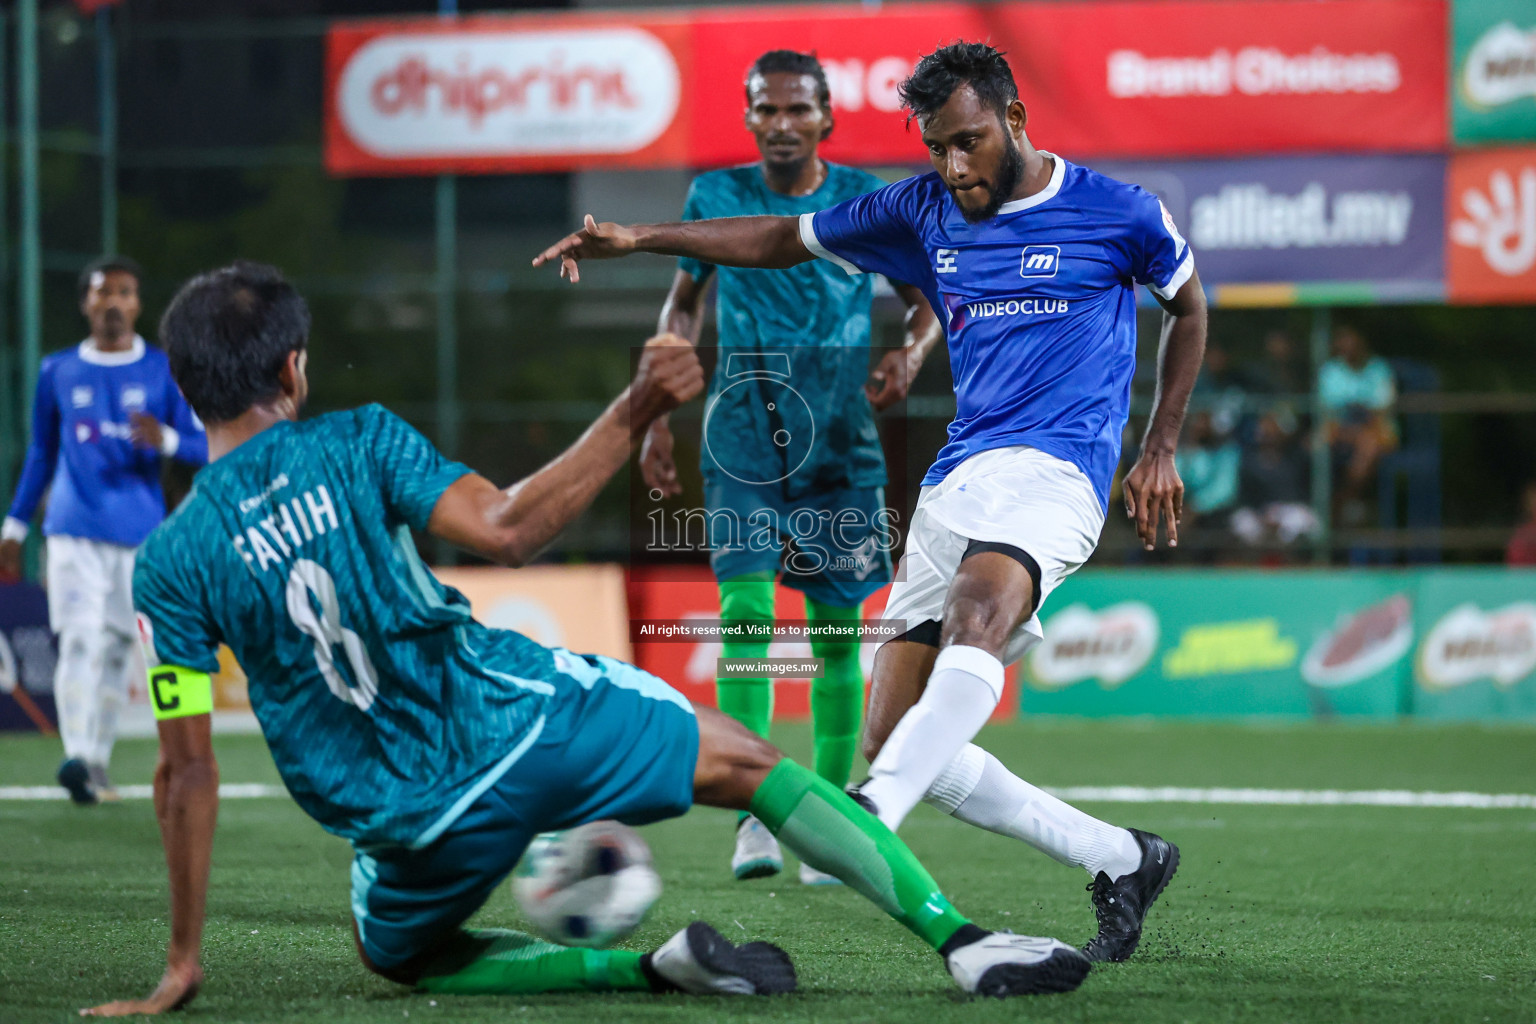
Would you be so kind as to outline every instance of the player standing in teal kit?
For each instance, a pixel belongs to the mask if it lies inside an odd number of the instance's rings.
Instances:
[[[364,965],[387,978],[436,992],[665,991],[774,994],[796,987],[788,956],[766,942],[736,946],[697,921],[652,953],[561,948],[515,932],[461,928],[510,871],[535,833],[607,818],[638,824],[680,814],[695,802],[751,812],[801,857],[849,884],[934,948],[964,991],[1000,996],[1070,990],[1089,972],[1088,960],[1060,941],[984,931],[955,911],[902,841],[840,791],[714,709],[695,709],[665,682],[623,662],[541,646],[520,634],[477,624],[463,596],[439,583],[417,556],[410,531],[418,528],[503,564],[524,564],[589,505],[659,415],[702,391],[703,375],[691,345],[665,335],[647,342],[634,382],[564,455],[505,491],[443,456],[422,436],[378,405],[296,421],[307,394],[308,309],[296,291],[273,268],[239,263],[191,280],[174,299],[160,327],[176,382],[208,427],[210,458],[186,501],[146,540],[132,584],[161,740],[154,795],[170,875],[171,935],[164,976],[149,998],[94,1007],[98,1016],[161,1012],[187,1004],[203,983],[200,948],[218,792],[210,734],[211,684],[219,643],[229,644],[249,679],[251,703],[286,787],[307,814],[354,845],[351,902],[356,942]]]
[[[729,628],[774,622],[774,578],[803,593],[812,627],[857,627],[863,601],[891,579],[889,544],[895,518],[884,509],[885,463],[872,412],[897,402],[943,331],[919,289],[893,281],[907,307],[905,347],[888,352],[872,376],[868,372],[873,276],[850,276],[819,260],[780,271],[719,267],[683,258],[660,317],[660,330],[698,342],[710,278],[718,278],[717,315],[720,356],[708,396],[702,462],[714,573],[719,585],[722,623]],[[830,91],[824,70],[813,55],[777,49],[761,55],[746,73],[746,123],[762,156],[758,162],[699,175],[690,188],[682,220],[813,213],[885,186],[867,172],[822,161],[818,147],[834,130]],[[824,661],[824,675],[811,681],[815,771],[840,788],[848,783],[858,739],[865,684],[857,643],[813,638],[813,654]],[[772,679],[731,677],[717,679],[719,708],[766,739],[773,714]],[[761,823],[748,814],[739,822],[732,868],[739,879],[777,874],[783,867],[778,844]],[[669,428],[664,417],[650,427],[640,461],[647,486],[664,496],[679,493]],[[726,658],[764,658],[769,644],[764,640],[726,640],[722,652]],[[837,880],[802,863],[801,882],[831,884]]]

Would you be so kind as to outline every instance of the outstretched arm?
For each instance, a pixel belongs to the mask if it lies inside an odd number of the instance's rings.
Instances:
[[[1170,547],[1177,547],[1177,522],[1183,511],[1183,485],[1177,472],[1174,457],[1187,405],[1203,360],[1207,329],[1206,300],[1196,271],[1171,299],[1157,298],[1165,309],[1158,353],[1156,393],[1140,456],[1123,483],[1127,515],[1135,520],[1138,535],[1147,551],[1155,548],[1159,519],[1163,519]]]
[[[943,331],[934,312],[919,288],[905,283],[894,283],[895,289],[907,306],[903,348],[890,350],[882,359],[866,384],[866,394],[875,409],[880,412],[906,397],[911,383],[931,351],[943,336]]]
[[[113,1002],[81,1011],[83,1015],[116,1016],[159,1013],[182,1007],[195,997],[204,979],[199,957],[218,801],[218,769],[211,743],[210,715],[207,711],[189,716],[165,718],[159,722],[160,752],[154,779],[154,801],[169,872],[171,929],[166,968],[158,987],[145,999]],[[205,691],[212,701],[208,674],[162,666],[150,671],[150,683],[157,714],[174,713],[177,707],[191,707],[196,694]]]
[[[686,270],[678,269],[661,311],[658,326],[659,333],[676,335],[696,346],[700,336],[710,277],[696,278]],[[681,493],[673,452],[674,442],[667,415],[663,414],[651,423],[641,446],[639,465],[645,486],[668,497]]]
[[[780,270],[815,258],[800,240],[798,217],[760,216],[724,218],[664,224],[626,226],[608,222],[598,223],[590,214],[585,217],[583,228],[543,251],[531,261],[535,267],[558,260],[562,275],[579,282],[578,262],[583,259],[609,259],[642,252],[693,258],[711,264]]]
[[[502,564],[519,567],[532,559],[569,523],[587,509],[600,491],[626,462],[653,420],[697,395],[704,387],[703,372],[692,345],[677,336],[663,335],[648,341],[634,381],[569,449],[535,473],[503,491],[478,474],[466,475],[447,488],[434,506],[427,528],[432,534]]]

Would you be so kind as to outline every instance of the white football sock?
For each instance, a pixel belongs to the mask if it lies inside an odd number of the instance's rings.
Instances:
[[[103,668],[105,642],[103,629],[68,625],[58,631],[59,655],[54,680],[57,718],[66,758],[88,761],[94,756],[97,738],[98,698]]]
[[[1021,840],[1062,863],[1084,868],[1092,876],[1101,871],[1113,879],[1136,870],[1141,865],[1142,851],[1128,830],[1102,822],[1013,775],[991,754],[969,743],[940,775],[924,798],[925,802],[961,820],[993,832]]]
[[[127,700],[130,676],[139,663],[130,638],[111,632],[105,644],[101,677],[97,698],[97,710],[93,752],[89,759],[90,763],[97,765],[104,769],[109,765],[116,737],[120,712]]]
[[[870,778],[860,789],[875,804],[881,822],[894,831],[953,759],[978,732],[1000,700],[1003,687],[1003,667],[999,659],[979,648],[954,644],[939,652],[922,697],[899,721],[872,764]]]

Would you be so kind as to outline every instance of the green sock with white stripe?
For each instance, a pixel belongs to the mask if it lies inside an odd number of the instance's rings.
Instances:
[[[618,950],[595,950],[558,946],[524,933],[499,929],[463,930],[425,969],[417,987],[429,992],[455,994],[525,994],[579,991],[654,990],[641,965],[645,954]]]
[[[835,876],[866,897],[937,950],[970,922],[949,903],[930,875],[906,845],[879,820],[862,809],[840,789],[787,758],[779,762],[753,796],[749,809],[792,851],[812,867]]]

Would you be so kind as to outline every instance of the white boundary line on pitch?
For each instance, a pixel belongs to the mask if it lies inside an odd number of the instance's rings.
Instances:
[[[1047,788],[1047,792],[1067,801],[1086,802],[1254,805],[1363,806],[1437,808],[1504,809],[1536,809],[1536,794],[1490,794],[1470,792],[1421,792],[1402,790],[1328,790],[1111,786]],[[67,794],[58,786],[0,786],[0,801],[67,800]],[[218,788],[222,799],[280,798],[287,795],[285,787],[265,784],[223,784]],[[152,797],[151,785],[127,785],[118,788],[124,799],[146,799]]]

